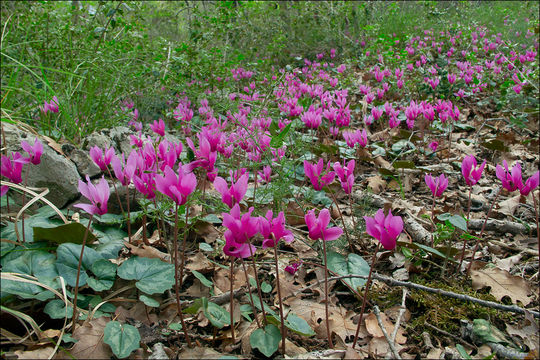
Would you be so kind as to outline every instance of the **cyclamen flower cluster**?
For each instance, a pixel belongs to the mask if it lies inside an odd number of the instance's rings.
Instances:
[[[41,158],[43,151],[43,144],[36,138],[33,145],[31,145],[26,141],[21,141],[21,147],[27,154],[27,156],[23,156],[20,152],[14,152],[9,156],[3,155],[1,156],[0,175],[6,177],[11,183],[20,184],[22,181],[22,170],[24,165],[30,163],[34,165],[37,165],[41,163]],[[4,196],[8,192],[9,188],[8,186],[0,186],[0,196]]]

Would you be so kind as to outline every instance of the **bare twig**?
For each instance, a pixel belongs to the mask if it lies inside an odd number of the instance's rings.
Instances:
[[[394,343],[390,338],[388,334],[380,316],[380,311],[377,305],[373,306],[373,311],[376,317],[378,324],[382,331],[385,338],[386,339],[391,351],[394,356],[394,358],[401,360],[401,358],[395,347]],[[397,325],[395,328],[397,329]]]
[[[398,316],[395,325],[391,338],[391,342],[396,342],[395,341],[400,324],[404,315],[406,311],[406,308],[405,303],[408,291],[406,287],[401,290],[403,291],[402,302]]]
[[[505,305],[490,301],[483,300],[466,295],[440,289],[433,288],[410,282],[396,280],[391,278],[374,273],[372,276],[373,279],[381,281],[390,286],[401,286],[433,293],[444,296],[453,298],[464,301],[468,301],[487,307],[493,308],[499,310],[522,314],[526,311],[530,312],[535,318],[540,318],[540,313],[529,309],[525,309],[514,305]],[[328,278],[328,281],[334,281],[349,278],[358,278],[367,279],[368,276],[364,275],[346,275],[342,276],[337,276]],[[303,291],[319,285],[322,281],[317,282],[303,289]]]

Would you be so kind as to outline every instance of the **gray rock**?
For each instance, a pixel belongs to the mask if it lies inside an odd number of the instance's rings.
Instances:
[[[98,166],[94,163],[90,157],[88,152],[77,148],[71,144],[62,144],[62,150],[76,166],[80,176],[84,179],[87,174],[91,179],[102,173]]]
[[[81,179],[74,163],[49,146],[47,141],[39,138],[44,148],[40,164],[36,165],[30,164],[25,164],[23,170],[23,181],[28,168],[28,187],[48,188],[50,192],[45,197],[60,208],[64,206],[69,202],[79,197],[78,184],[78,180]],[[18,151],[25,154],[20,145],[21,140],[26,140],[32,145],[36,136],[12,124],[4,123],[3,126],[8,153]]]
[[[86,142],[85,141],[86,146],[84,148],[88,150],[93,147],[96,146],[104,150],[109,148],[112,144],[112,142],[109,136],[108,136],[102,132],[94,132],[88,136]]]
[[[117,153],[123,153],[127,156],[131,152],[132,148],[130,141],[130,135],[135,135],[134,131],[133,131],[128,128],[124,126],[118,126],[111,129],[109,133],[110,138],[112,141],[114,146]]]

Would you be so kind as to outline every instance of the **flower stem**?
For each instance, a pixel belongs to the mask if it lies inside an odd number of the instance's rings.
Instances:
[[[365,285],[365,289],[363,298],[362,303],[361,311],[353,343],[352,347],[353,349],[356,345],[358,338],[359,331],[362,323],[367,297],[371,283],[373,269],[376,261],[376,255],[380,247],[380,244],[378,244],[376,249],[373,255],[369,274],[368,273],[368,278]]]
[[[323,247],[324,260],[325,278],[325,307],[326,323],[327,335],[329,346],[332,350],[334,348],[333,347],[330,328],[329,321],[328,298],[328,273],[327,260],[326,241],[324,240],[324,236],[322,237]]]
[[[351,252],[354,252],[354,248],[352,242],[348,233],[347,227],[344,221],[344,219],[342,213],[340,209],[336,198],[332,190],[329,187],[329,191],[335,204],[339,214],[345,233],[349,246]]]
[[[431,246],[433,249],[434,245],[434,234],[435,230],[434,215],[435,197],[434,195],[433,198],[431,212],[431,221],[432,225],[431,240]]]
[[[467,233],[468,231],[468,226],[470,215],[471,202],[472,184],[469,188],[468,208],[467,214],[466,225]],[[458,272],[461,268],[461,267],[464,257],[466,247],[467,239],[468,238],[464,237],[463,247],[462,251],[458,268]]]
[[[118,204],[122,213],[123,215],[124,213],[123,206],[122,206],[119,195],[117,189],[115,181],[112,175],[108,166],[107,165],[107,170],[112,183],[115,190],[115,194],[117,199]]]
[[[281,323],[282,345],[282,354],[285,355],[286,327],[285,329],[284,321],[283,308],[281,292],[280,287],[279,273],[278,260],[277,245],[274,239],[274,255],[276,270],[276,278],[277,288],[279,303],[280,317]],[[272,233],[272,237],[274,238],[274,236]],[[325,262],[326,264],[326,259]]]
[[[352,195],[351,197],[352,190],[351,191],[348,195],[349,199],[350,208],[352,223],[353,221],[353,228],[356,229],[356,222],[355,217],[353,212],[353,208]]]
[[[501,192],[502,188],[499,188],[499,189],[494,200],[493,201],[487,214],[479,235],[476,242],[472,255],[471,260],[468,266],[467,271],[467,275],[469,273],[477,250],[488,220],[494,205],[496,202]]]
[[[252,309],[258,328],[262,328],[261,327],[257,314],[252,295],[251,286],[249,282],[249,279],[247,271],[244,260],[241,257],[241,261],[246,280],[248,288],[249,298]]]
[[[185,228],[182,247],[182,253],[180,269],[180,287],[182,286],[183,280],[183,274],[185,259],[185,255],[186,243],[188,232],[188,221],[189,207],[187,203],[186,205]]]
[[[233,289],[234,275],[234,257],[231,256],[230,259],[230,312],[230,316],[231,332],[232,344],[234,345],[235,341],[234,322],[234,293]]]
[[[72,333],[74,333],[76,328],[77,314],[77,303],[78,291],[80,275],[80,270],[82,265],[84,250],[88,235],[90,226],[93,218],[93,214],[91,214],[83,239],[77,270],[76,282],[74,291],[73,310],[73,318],[72,316],[73,322]]]
[[[539,214],[536,199],[534,192],[534,190],[530,193],[532,194],[535,212],[536,224],[536,228],[538,241],[539,257],[539,263],[540,261],[540,237],[539,218]]]
[[[130,210],[129,191],[129,185],[127,185],[126,188],[126,192],[127,210],[127,221],[128,239],[128,240],[131,245],[131,229],[130,214]]]
[[[261,289],[260,283],[258,278],[256,264],[254,254],[253,254],[251,246],[250,247],[250,254],[252,259],[252,263],[254,271],[254,274],[256,282],[258,295],[260,301],[261,311],[263,315],[264,324],[266,325],[267,324],[266,313],[264,307],[264,303],[262,298]]]
[[[174,254],[175,276],[175,291],[177,307],[177,311],[180,318],[182,327],[186,340],[188,347],[192,346],[187,330],[184,319],[180,300],[179,291],[180,291],[182,275],[180,275],[180,280],[179,282],[178,269],[178,238],[177,240],[178,234],[178,204],[175,204],[175,215],[174,238]],[[183,262],[181,268],[183,268]]]

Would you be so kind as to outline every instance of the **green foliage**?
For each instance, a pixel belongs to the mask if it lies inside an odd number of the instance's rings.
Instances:
[[[104,330],[104,334],[103,341],[110,346],[115,356],[119,358],[127,358],[132,352],[140,347],[139,345],[141,338],[138,330],[134,326],[127,324],[122,324],[117,321],[109,321]]]
[[[134,256],[131,257],[120,265],[117,272],[119,277],[126,280],[137,280],[135,286],[140,290],[148,294],[162,293],[171,288],[174,283],[174,266],[155,258],[146,258]]]
[[[328,269],[342,276],[351,275],[362,275],[367,277],[369,273],[369,265],[361,256],[354,254],[349,254],[347,259],[341,254],[332,251],[327,253]],[[368,279],[359,278],[351,278],[342,280],[345,284],[358,292],[365,284]]]
[[[250,343],[252,347],[257,349],[266,356],[269,357],[276,351],[277,351],[279,343],[281,339],[281,335],[279,330],[274,324],[269,324],[263,328],[260,328],[254,331],[250,336]]]

